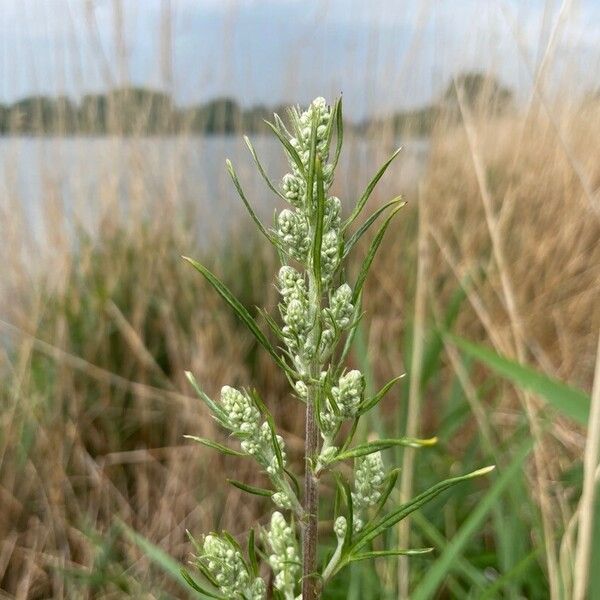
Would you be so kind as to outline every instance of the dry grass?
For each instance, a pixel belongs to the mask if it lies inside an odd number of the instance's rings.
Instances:
[[[186,432],[218,439],[221,435],[191,392],[182,373],[191,369],[210,395],[224,383],[256,385],[282,425],[292,451],[301,444],[301,414],[284,401],[287,384],[228,311],[178,255],[203,257],[248,305],[276,306],[277,298],[272,282],[275,260],[254,234],[241,227],[235,234],[236,243],[199,243],[197,231],[210,217],[210,198],[196,205],[181,190],[186,165],[183,144],[170,162],[165,186],[155,186],[153,175],[160,164],[149,161],[142,150],[129,154],[123,182],[109,169],[96,190],[97,235],[90,237],[73,229],[50,165],[45,166],[42,230],[47,241],[38,245],[29,231],[23,200],[9,175],[1,207],[3,268],[0,303],[0,405],[0,590],[15,598],[159,597],[161,588],[182,598],[183,591],[150,564],[136,544],[118,529],[121,521],[184,563],[191,549],[184,531],[201,532],[223,527],[236,533],[263,516],[264,505],[223,484],[223,472],[250,483],[259,483],[258,475],[244,464],[183,442]],[[384,383],[404,368],[407,355],[401,341],[413,326],[417,265],[418,201],[426,207],[421,230],[428,247],[427,271],[420,280],[419,328],[440,316],[461,283],[469,282],[455,330],[511,356],[518,356],[545,373],[591,390],[600,322],[600,166],[598,159],[600,108],[591,102],[584,107],[552,106],[552,120],[539,108],[492,119],[478,112],[466,119],[473,137],[469,140],[464,127],[440,117],[432,137],[430,155],[417,202],[415,181],[409,188],[408,204],[378,255],[365,296],[371,323],[366,345],[383,349],[373,360],[373,385]],[[521,423],[518,394],[506,385],[494,386],[500,401],[492,406],[477,387],[485,377],[480,371],[467,372],[455,350],[449,347],[435,386],[422,400],[421,432],[434,433],[441,425],[447,384],[458,376],[473,412],[447,446],[456,464],[478,434],[486,438],[483,454],[495,443],[508,441]],[[545,428],[540,452],[547,471],[530,474],[531,506],[547,503],[558,564],[549,567],[567,574],[575,552],[570,536],[577,492],[564,475],[583,454],[584,432],[561,418]],[[402,161],[386,175],[376,201],[383,202],[407,187]],[[361,169],[346,169],[337,186],[340,197],[355,197],[366,182]],[[349,136],[345,155],[361,157],[361,141]],[[390,133],[372,133],[376,148],[385,155]],[[382,406],[387,415],[396,417],[399,405],[395,396]],[[530,416],[535,426],[545,418],[536,402]],[[90,200],[83,185],[75,201],[85,206]],[[219,179],[218,192],[225,198],[225,184]],[[119,160],[107,155],[109,166]]]

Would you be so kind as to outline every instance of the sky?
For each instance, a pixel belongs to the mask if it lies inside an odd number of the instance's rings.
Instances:
[[[343,92],[346,111],[357,117],[421,105],[438,96],[458,72],[469,70],[489,70],[526,99],[536,70],[542,64],[549,93],[591,89],[600,86],[600,0],[0,0],[0,101],[7,102],[32,94],[64,94],[76,98],[118,85],[136,84],[170,91],[182,106],[230,95],[247,107],[256,104],[305,103],[318,94],[331,97]]]

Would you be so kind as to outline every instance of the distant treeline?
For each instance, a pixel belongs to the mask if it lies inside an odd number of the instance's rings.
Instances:
[[[113,89],[105,94],[84,95],[79,103],[67,97],[34,96],[22,99],[10,105],[0,105],[0,135],[103,135],[107,134],[136,135],[160,135],[184,133],[203,134],[227,134],[237,132],[255,133],[265,131],[264,119],[271,119],[274,112],[285,115],[284,106],[242,108],[235,100],[228,98],[216,99],[198,106],[182,107],[175,105],[171,96],[163,92],[137,87]],[[483,105],[497,112],[509,111],[513,104],[513,94],[495,79],[479,73],[471,73],[458,77],[456,85],[452,83],[437,102],[414,110],[400,111],[390,115],[357,123],[348,123],[349,127],[361,133],[371,127],[384,126],[398,132],[409,132],[422,137],[429,133],[441,114],[454,118],[459,116],[457,90],[470,106]]]

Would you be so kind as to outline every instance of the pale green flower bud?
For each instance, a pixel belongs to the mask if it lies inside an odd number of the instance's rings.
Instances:
[[[285,209],[278,214],[278,228],[277,232],[279,237],[289,253],[295,258],[302,261],[306,259],[311,243],[308,224],[304,216],[290,210]]]
[[[203,554],[198,558],[205,566],[218,583],[221,593],[230,599],[242,599],[260,589],[260,585],[253,580],[248,572],[244,561],[239,551],[231,541],[215,534],[205,536],[203,547]],[[264,599],[264,595],[252,595],[257,600]]]
[[[276,511],[272,516],[269,530],[266,534],[266,540],[271,550],[268,561],[275,575],[274,587],[287,597],[294,597],[294,590],[300,571],[301,566],[296,537],[292,527],[288,525],[282,514]]]
[[[332,394],[340,410],[341,416],[345,418],[352,418],[356,416],[360,404],[364,393],[365,385],[363,375],[357,370],[353,370],[339,378],[338,386],[332,386]]]
[[[323,235],[321,250],[321,263],[322,279],[324,284],[327,283],[339,265],[340,259],[340,243],[338,230],[331,229]]]
[[[286,493],[282,492],[275,492],[271,497],[274,504],[280,508],[288,510],[292,508],[292,501]]]
[[[332,196],[326,199],[325,205],[325,209],[324,220],[327,228],[338,230],[341,224],[341,201],[336,196]]]
[[[231,430],[246,433],[250,433],[257,430],[259,425],[260,415],[259,411],[245,394],[229,386],[224,386],[221,390],[221,402],[227,414],[228,424]]]
[[[336,325],[340,329],[344,329],[350,325],[354,310],[354,306],[351,301],[352,299],[352,290],[348,284],[344,283],[335,291],[331,299],[330,306],[330,310]]]
[[[305,382],[301,380],[300,380],[296,382],[295,387],[296,391],[298,395],[301,399],[306,400],[308,397],[308,388]]]
[[[355,461],[355,477],[354,486],[355,490],[352,494],[352,500],[356,515],[354,522],[354,527],[355,531],[360,531],[364,525],[362,517],[364,510],[376,504],[380,500],[385,477],[385,472],[382,457],[380,451],[372,454],[357,458]]]
[[[306,186],[303,179],[293,174],[287,173],[282,180],[282,189],[285,197],[294,207],[298,208],[303,205],[305,198],[305,190]]]
[[[343,516],[339,516],[336,520],[334,524],[334,532],[338,541],[342,541],[346,535],[347,527],[347,519]]]

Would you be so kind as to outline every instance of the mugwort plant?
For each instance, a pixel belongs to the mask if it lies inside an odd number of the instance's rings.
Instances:
[[[287,204],[277,215],[273,227],[266,229],[250,206],[231,163],[226,164],[237,191],[261,233],[276,249],[282,263],[275,280],[281,297],[278,321],[264,311],[262,315],[280,344],[275,348],[249,312],[211,271],[191,258],[185,258],[199,271],[230,306],[289,379],[292,396],[305,407],[304,473],[299,476],[290,471],[285,443],[257,390],[223,387],[218,401],[210,398],[202,390],[190,372],[187,377],[220,426],[240,444],[233,448],[197,436],[191,438],[222,453],[252,458],[270,479],[270,489],[257,488],[235,480],[229,482],[246,492],[269,497],[274,507],[268,523],[248,535],[246,551],[228,532],[206,534],[202,541],[193,540],[197,552],[193,562],[206,581],[201,585],[187,572],[183,574],[193,588],[211,598],[259,600],[269,597],[291,600],[317,600],[330,580],[352,562],[381,556],[414,555],[431,551],[427,548],[373,551],[372,541],[443,491],[460,482],[487,473],[493,466],[443,481],[396,508],[385,510],[399,474],[397,469],[386,470],[381,452],[396,446],[422,447],[434,444],[436,440],[400,438],[353,443],[361,417],[374,408],[400,378],[393,379],[373,396],[366,396],[363,373],[345,365],[361,318],[362,292],[367,275],[390,222],[404,204],[400,196],[385,204],[356,226],[374,188],[399,151],[382,166],[346,218],[340,199],[330,193],[343,142],[341,98],[331,108],[323,98],[316,98],[304,112],[292,107],[287,127],[278,115],[269,126],[282,145],[290,167],[278,186],[268,178],[250,141],[244,138],[260,173],[272,192]],[[359,241],[381,216],[383,220],[353,281],[347,281],[344,263]],[[319,562],[317,525],[325,515],[332,523],[337,546]],[[320,482],[331,476],[337,496],[328,503],[319,501]],[[353,460],[353,478],[346,477],[338,466]]]

